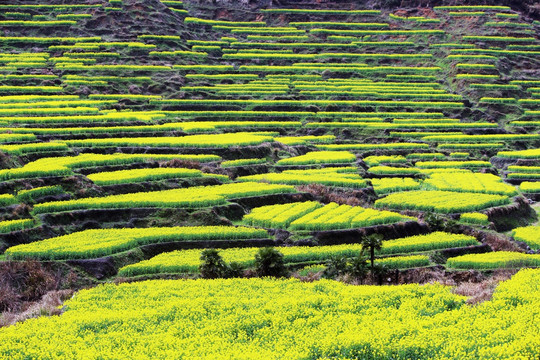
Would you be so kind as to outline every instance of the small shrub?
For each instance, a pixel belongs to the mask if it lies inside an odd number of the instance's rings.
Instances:
[[[283,254],[277,250],[271,247],[262,248],[256,253],[255,258],[255,266],[257,275],[261,277],[266,276],[278,277],[282,277],[287,276],[288,271],[287,270],[284,261]]]
[[[220,278],[224,277],[227,271],[227,265],[219,254],[219,252],[215,249],[207,249],[202,251],[200,258],[202,262],[199,268],[202,277],[206,279],[213,279]]]
[[[322,276],[325,278],[335,278],[346,274],[348,265],[346,256],[342,256],[336,255],[338,256],[332,256],[328,261],[325,269]]]
[[[369,270],[368,271],[368,266],[366,257],[361,254],[358,255],[358,256],[352,259],[348,267],[348,274],[355,279],[361,281],[363,281],[367,275]]]

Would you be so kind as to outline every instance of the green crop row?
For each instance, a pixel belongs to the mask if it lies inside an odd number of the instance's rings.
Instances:
[[[68,146],[64,143],[60,142],[46,142],[42,143],[29,143],[13,145],[0,145],[0,151],[9,154],[18,155],[22,155],[30,153],[42,152],[57,151],[65,151],[69,150]]]
[[[238,70],[240,71],[253,72],[262,72],[266,73],[271,72],[287,73],[290,72],[294,73],[298,72],[329,71],[333,72],[374,73],[391,73],[398,72],[396,73],[410,72],[414,73],[437,72],[442,69],[439,67],[431,67],[395,66],[351,66],[335,65],[322,66],[277,66],[255,65],[241,65]],[[225,70],[232,70],[232,65],[229,69]],[[176,70],[177,65],[173,66]]]
[[[262,174],[243,176],[236,179],[238,181],[257,181],[269,183],[296,185],[320,184],[328,186],[362,188],[367,187],[367,182],[357,174],[343,173],[339,173],[338,170],[329,170],[326,172],[313,171],[307,170],[290,170],[280,173],[272,173]],[[325,170],[329,168],[324,168]]]
[[[321,164],[344,163],[350,163],[356,161],[356,156],[350,152],[344,151],[318,151],[314,152],[310,152],[304,155],[278,160],[277,165],[302,165]]]
[[[289,25],[295,27],[334,27],[355,28],[388,28],[390,24],[384,23],[367,23],[345,22],[324,22],[318,21],[320,22],[290,22]]]
[[[86,57],[95,58],[105,58],[116,57],[116,58],[120,57],[120,54],[116,52],[71,52],[67,53],[68,52],[64,53],[64,57],[73,58],[82,58]]]
[[[16,134],[26,134],[28,140],[34,140],[34,137],[30,138],[31,135],[73,135],[88,134],[92,135],[101,134],[132,133],[148,133],[154,135],[158,133],[164,133],[176,131],[182,131],[187,133],[213,131],[219,129],[226,129],[228,130],[242,128],[250,129],[257,128],[298,128],[302,126],[301,121],[204,121],[190,122],[168,123],[157,125],[114,126],[69,127],[35,128],[16,127],[6,128],[0,128],[0,138],[6,140],[3,142],[11,141],[11,137],[6,134],[1,134],[2,131],[14,133],[10,135],[15,139]]]
[[[496,69],[495,65],[489,64],[477,64],[463,63],[459,63],[461,64],[457,64],[454,66],[458,69]]]
[[[468,159],[470,157],[470,153],[466,152],[452,152],[451,154],[450,152],[450,157],[456,159]]]
[[[435,135],[447,135],[452,134],[456,135],[463,134],[463,132],[450,132],[422,131],[402,131],[398,132],[394,131],[391,131],[390,134],[393,137],[417,138],[421,138],[426,136]],[[425,158],[428,159],[429,157]]]
[[[294,14],[303,14],[326,15],[380,15],[382,11],[376,10],[341,10],[319,9],[280,9],[275,8],[271,9],[263,9],[259,10],[263,13],[278,14],[285,14],[289,13]]]
[[[77,43],[79,44],[65,45],[52,45],[48,47],[48,50],[52,52],[53,51],[62,51],[60,52],[75,50],[85,50],[90,51],[99,50],[100,46],[99,45],[95,45],[92,43]]]
[[[540,50],[540,45],[535,44],[531,45],[526,45],[521,44],[517,45],[508,45],[507,48],[511,50],[516,50],[514,49],[521,50]]]
[[[435,43],[433,44],[429,44],[429,47],[432,48],[473,48],[476,46],[472,44],[452,43]]]
[[[133,193],[93,198],[84,198],[75,200],[59,201],[40,204],[34,206],[34,214],[67,211],[93,209],[124,208],[149,207],[195,208],[226,204],[227,199],[274,194],[290,193],[295,192],[294,187],[286,185],[276,185],[260,183],[253,183],[245,182],[214,186],[185,188],[179,189],[159,191]]]
[[[534,250],[540,250],[540,226],[528,226],[526,227],[522,227],[516,228],[512,230],[512,236],[515,240],[524,242]]]
[[[233,71],[234,67],[231,65],[173,65],[173,69],[175,70],[184,71],[188,71],[209,72],[220,72]]]
[[[0,93],[55,93],[62,92],[63,88],[60,86],[20,86],[0,85]]]
[[[248,35],[246,40],[259,41],[285,41],[300,42],[304,42],[309,40],[309,36],[305,35],[282,35],[284,36],[276,35]],[[237,41],[233,41],[231,44],[238,43]],[[336,48],[340,46],[339,44],[335,44]],[[229,43],[227,41],[227,46]]]
[[[36,43],[40,44],[49,43],[70,43],[85,42],[89,42],[102,41],[101,37],[30,37],[2,36],[0,38],[0,42],[13,42]]]
[[[436,119],[443,118],[444,114],[440,112],[327,112],[321,111],[314,114],[321,118],[332,118],[336,117],[341,118],[345,121],[348,121],[360,119],[361,122],[365,118],[371,117],[394,118],[392,119],[401,118],[417,118]]]
[[[465,53],[459,55],[482,54],[488,54],[497,56],[506,55],[510,56],[515,55],[522,56],[520,55],[527,56],[536,56],[540,55],[540,51],[533,51],[511,50],[487,49],[479,49],[473,48],[475,49],[452,49],[451,52],[452,54],[457,53]],[[530,39],[522,41],[528,41],[532,42],[534,38],[520,38],[523,39]],[[488,58],[490,59],[497,59],[495,58]]]
[[[34,115],[57,115],[64,114],[62,115],[85,114],[97,114],[99,111],[99,109],[94,107],[62,107],[60,108],[0,108],[0,116],[11,116]]]
[[[3,143],[17,142],[26,141],[35,141],[37,137],[33,134],[22,134],[0,133],[0,144]]]
[[[147,169],[134,169],[94,173],[86,176],[97,185],[109,185],[133,183],[148,181],[152,181],[168,179],[184,178],[203,177],[203,173],[199,170],[195,169],[175,168],[151,168]]]
[[[495,16],[501,18],[519,18],[519,14],[509,13],[496,13]]]
[[[320,145],[316,145],[317,148],[321,150],[348,150],[352,151],[357,150],[363,150],[367,151],[387,149],[388,150],[401,150],[424,149],[429,149],[429,145],[422,143],[395,143],[373,144],[356,144],[352,143],[350,144],[338,144]]]
[[[60,194],[64,192],[62,186],[58,185],[48,186],[39,187],[27,190],[22,190],[18,192],[16,196],[19,201],[27,203],[32,203],[37,199],[41,197],[52,195],[56,195]]]
[[[420,235],[403,238],[392,240],[384,241],[381,250],[377,253],[384,254],[394,254],[415,252],[430,251],[443,249],[469,246],[478,244],[478,241],[474,237],[461,234],[453,234],[442,232],[434,232],[426,235]]]
[[[499,10],[511,10],[511,8],[507,6],[482,5],[457,5],[455,6],[436,6],[432,9],[437,10],[482,10],[486,11]]]
[[[54,20],[44,21],[22,20],[0,20],[0,26],[6,27],[10,26],[33,27],[42,27],[63,26],[69,26],[74,25],[78,22],[71,20]]]
[[[192,53],[184,52],[179,55],[182,55],[193,56],[204,57],[208,55],[204,55],[202,54],[207,54],[209,52],[219,52],[222,50],[220,46],[212,45],[193,45],[192,48]],[[173,51],[174,55],[178,55],[178,51]],[[161,54],[165,53],[166,52],[162,52]]]
[[[464,213],[460,215],[460,221],[470,224],[474,224],[485,225],[489,224],[488,218],[489,217],[485,214],[474,212],[470,213]]]
[[[315,42],[267,42],[234,42],[230,44],[232,48],[297,48],[301,49],[304,48],[308,49],[327,48],[356,48],[356,45],[352,44],[343,44]],[[315,58],[325,58],[317,54],[296,54],[299,55],[309,55]],[[251,39],[252,35],[248,35],[248,39]]]
[[[123,99],[134,100],[142,100],[157,99],[161,99],[161,95],[153,95],[133,94],[89,94],[88,97],[89,99],[108,100],[119,100]]]
[[[421,173],[419,169],[416,168],[404,167],[378,166],[374,166],[369,168],[369,172],[373,174],[380,175],[394,175],[407,176],[416,175]]]
[[[207,240],[254,239],[268,238],[268,234],[265,230],[242,227],[212,226],[201,226],[197,227],[144,228],[136,229],[131,228],[115,229],[106,229],[88,230],[48,239],[28,244],[14,246],[6,250],[6,256],[11,259],[25,259],[32,258],[52,260],[64,259],[93,258],[105,256],[135,248],[144,245],[165,242],[183,242]]]
[[[188,58],[193,58],[191,57],[200,58],[204,58],[208,56],[208,53],[204,52],[176,50],[177,51],[153,51],[149,52],[150,57],[151,56],[163,57],[174,56],[184,56]]]
[[[514,186],[502,182],[501,178],[493,174],[473,173],[449,173],[447,174],[435,173],[430,175],[430,178],[424,181],[422,185],[427,189],[462,192],[467,192],[493,194],[512,196],[518,195]]]
[[[305,145],[319,143],[332,143],[337,138],[333,135],[324,135],[320,136],[310,135],[305,136],[282,136],[274,138],[274,140],[286,145],[292,146],[297,145]]]
[[[473,12],[466,11],[452,12],[452,11],[448,13],[449,16],[456,17],[462,17],[481,16],[486,15],[486,13],[482,11],[471,11]]]
[[[479,61],[483,60],[490,61],[492,60],[495,61],[499,59],[495,56],[487,55],[466,54],[465,54],[453,54],[447,56],[447,59],[454,60],[474,60]],[[450,50],[453,51],[454,49]]]
[[[313,59],[317,58],[317,54],[292,54],[270,53],[232,53],[228,54],[223,54],[222,57],[224,59],[256,59],[289,60],[296,60]]]
[[[375,205],[376,208],[388,208],[400,210],[408,210],[431,211],[442,213],[448,213],[467,212],[485,209],[491,207],[505,205],[510,202],[508,196],[462,192],[438,191],[409,191],[411,192],[393,193],[382,199],[376,200]]]
[[[167,66],[157,65],[140,65],[116,64],[112,65],[108,64],[88,65],[66,63],[66,64],[61,63],[57,63],[54,67],[60,70],[75,71],[112,71],[116,72],[121,71],[141,71],[145,72],[152,71],[170,71],[171,67]]]
[[[370,166],[374,166],[379,165],[383,163],[404,163],[408,161],[403,156],[399,155],[372,155],[374,156],[369,156],[364,158],[363,160],[366,164]]]
[[[160,273],[196,273],[199,271],[200,259],[202,250],[185,250],[161,254],[150,259],[142,262],[126,266],[119,270],[120,276],[133,276]],[[291,247],[282,247],[277,249],[283,254],[284,261],[289,264],[304,262],[312,262],[316,261],[321,262],[326,261],[333,256],[338,256],[355,257],[361,252],[361,245],[352,244],[350,245],[324,246],[310,247],[295,246]],[[423,255],[415,255],[413,256],[406,256],[390,257],[376,260],[376,264],[384,265],[386,268],[393,269],[418,267],[428,265],[429,261],[428,257]],[[238,263],[243,267],[249,267],[254,265],[255,254],[260,248],[232,248],[228,249],[220,249],[219,252],[225,261]]]
[[[108,83],[104,81],[98,81],[80,80],[64,80],[63,83],[67,85],[80,85],[99,86],[104,86],[108,85]]]
[[[31,18],[32,16],[32,15],[28,13],[14,12],[6,12],[3,14],[7,17],[22,18]]]
[[[407,154],[406,159],[411,160],[430,160],[445,159],[446,157],[444,154],[440,153],[409,153],[411,154]],[[391,135],[401,134],[399,133],[391,133]]]
[[[421,139],[430,142],[458,142],[456,143],[465,142],[482,142],[505,141],[532,141],[540,139],[540,134],[490,134],[486,135],[453,135],[431,136],[427,136]]]
[[[17,201],[16,197],[10,194],[0,194],[0,206],[4,207],[7,206],[12,205],[17,203]]]
[[[35,223],[34,219],[18,219],[20,220],[15,220],[1,221],[0,224],[0,234],[5,234],[9,233],[13,231],[18,231],[23,230],[34,227]]]
[[[436,76],[432,75],[425,75],[405,74],[388,74],[387,73],[386,78],[394,80],[410,80],[417,81],[421,80],[430,81],[435,80],[438,78]]]
[[[76,156],[72,156],[43,158],[29,163],[20,168],[4,169],[0,170],[0,180],[5,180],[40,177],[44,177],[73,175],[72,169],[88,168],[91,167],[113,165],[126,165],[136,163],[144,163],[148,161],[168,161],[176,159],[181,160],[201,162],[206,162],[219,161],[221,157],[214,155],[160,154],[126,154],[116,153],[111,155],[93,154],[83,154]]]
[[[213,30],[220,31],[229,31],[233,34],[257,34],[288,35],[302,35],[306,33],[304,30],[300,30],[295,28],[247,28],[237,27],[217,26],[213,26]]]
[[[393,47],[393,46],[397,47],[401,47],[414,46],[415,44],[414,42],[408,41],[358,41],[357,37],[354,41],[353,39],[353,44],[357,47],[389,47],[387,46]],[[328,40],[332,40],[333,36],[328,36],[327,38]]]
[[[126,112],[112,112],[107,114],[85,115],[44,116],[36,117],[0,117],[0,121],[7,123],[26,124],[41,124],[64,123],[108,122],[142,121],[148,121],[164,117],[164,116],[158,113],[148,113]]]
[[[278,118],[285,117],[287,118],[292,117],[303,118],[318,115],[314,112],[304,111],[245,111],[247,110],[239,111],[199,111],[188,110],[184,111],[159,111],[168,116],[176,116],[190,118],[241,118],[253,118],[280,117]],[[340,116],[344,113],[336,113],[336,116]]]
[[[61,79],[70,80],[86,80],[95,81],[118,82],[147,82],[151,81],[151,77],[147,76],[123,77],[125,76],[92,76],[70,75],[64,75]]]
[[[533,194],[540,193],[540,182],[522,182],[520,185],[520,190],[525,193],[529,193]]]
[[[527,126],[536,127],[540,126],[540,121],[512,121],[508,124],[511,126]]]
[[[420,189],[421,185],[419,182],[414,180],[410,178],[392,178],[383,178],[379,179],[377,178],[370,179],[376,194],[379,195],[388,194],[388,193],[405,191],[414,190]]]
[[[521,88],[517,85],[499,84],[489,84],[473,83],[469,85],[469,86],[474,89],[491,90],[518,90]]]
[[[480,254],[471,254],[450,258],[447,261],[446,266],[451,268],[460,269],[491,269],[510,268],[535,267],[540,266],[540,255],[536,254],[527,254],[516,252],[500,251],[499,251]]]
[[[531,105],[536,106],[540,104],[540,99],[519,99],[518,102],[520,105],[531,106]]]
[[[371,36],[384,35],[444,35],[447,33],[442,30],[354,30],[320,29],[317,28],[310,31],[311,34],[334,34],[339,35],[358,36],[373,35]]]
[[[205,148],[225,148],[233,146],[241,146],[258,145],[267,142],[273,142],[272,136],[264,135],[253,133],[229,133],[225,134],[216,134],[192,135],[180,137],[146,137],[90,139],[80,140],[67,140],[66,143],[74,147],[116,147],[120,146],[151,147],[182,147]]]
[[[456,78],[459,79],[497,79],[501,77],[498,75],[478,74],[456,74]]]
[[[167,35],[147,34],[142,34],[144,35],[139,35],[138,34],[137,39],[146,40],[155,40],[174,41],[179,41],[183,39],[179,36],[173,35]],[[189,44],[189,42],[191,40],[187,40]]]
[[[222,48],[221,50],[223,54],[245,53],[252,53],[256,54],[263,53],[287,54],[292,54],[294,53],[293,49],[272,49],[250,48],[244,48],[240,49],[234,48]]]
[[[24,80],[28,79],[35,80],[33,79],[46,80],[53,80],[58,78],[59,77],[55,75],[37,74],[9,74],[5,75],[0,75],[0,79],[9,80]]]
[[[489,27],[503,27],[522,28],[532,28],[534,27],[530,24],[526,23],[520,23],[504,21],[501,21],[497,22],[486,22],[485,25]]]
[[[268,161],[267,160],[263,158],[252,158],[250,159],[240,159],[234,160],[224,161],[220,164],[222,168],[228,168],[242,166],[246,166],[264,164]]]
[[[367,209],[360,207],[354,207],[347,205],[339,205],[335,203],[331,203],[321,207],[317,202],[306,202],[281,205],[271,205],[253,209],[252,212],[244,217],[244,221],[250,224],[268,227],[281,228],[288,228],[292,230],[331,230],[357,228],[398,222],[410,220],[415,220],[415,218],[404,216],[397,213]]]
[[[508,173],[506,177],[507,177],[507,179],[533,180],[538,179],[540,180],[540,171],[536,173]]]
[[[102,6],[101,4],[19,4],[13,5],[3,4],[0,5],[0,9],[23,9],[44,10],[67,9],[85,9],[98,8]]]
[[[501,98],[485,97],[481,97],[479,101],[480,103],[495,104],[515,104],[517,103],[517,99],[513,98]]]
[[[258,226],[270,228],[280,228],[284,229],[290,226],[291,222],[313,211],[322,207],[320,203],[313,201],[308,201],[308,202],[277,205],[271,205],[255,208],[248,214],[243,217],[243,221],[248,224],[254,226]]]
[[[489,168],[492,166],[490,162],[486,161],[474,160],[469,161],[440,161],[420,162],[416,162],[416,166],[420,168]]]
[[[226,79],[239,80],[255,80],[259,79],[259,76],[255,74],[186,74],[185,77],[186,79],[195,80],[222,80]]]
[[[92,18],[92,14],[59,14],[55,17],[58,19],[65,20],[75,20]]]
[[[505,143],[448,143],[444,144],[439,144],[436,149],[443,150],[470,150],[477,149],[475,150],[501,148],[505,146]]]
[[[392,107],[398,107],[421,108],[425,107],[432,108],[461,108],[464,106],[462,102],[410,101],[388,101],[366,100],[267,100],[213,99],[163,99],[161,100],[150,100],[151,104],[189,105],[200,106],[230,106],[234,105],[255,106],[277,106],[304,107],[312,105],[319,106],[326,106],[330,105],[339,106],[369,106]]]
[[[208,25],[214,26],[216,25],[229,26],[233,26],[237,27],[239,26],[260,27],[265,27],[267,23],[263,22],[239,22],[233,21],[213,20],[198,18],[190,17],[186,17],[183,22],[187,24]]]
[[[540,166],[527,166],[510,165],[507,169],[508,171],[522,173],[540,173]]]

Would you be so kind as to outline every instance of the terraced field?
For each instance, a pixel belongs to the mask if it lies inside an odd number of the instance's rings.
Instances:
[[[540,197],[540,16],[501,5],[479,5],[390,8],[362,2],[341,3],[283,2],[265,6],[232,1],[217,5],[203,2],[162,0],[52,1],[47,4],[24,0],[21,4],[0,3],[0,327],[0,359],[195,359],[531,359],[540,357],[540,285],[540,242],[537,210]],[[273,264],[262,258],[274,254]]]

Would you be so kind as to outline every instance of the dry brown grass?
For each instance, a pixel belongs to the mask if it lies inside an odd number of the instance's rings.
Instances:
[[[490,277],[480,282],[464,282],[459,284],[453,289],[453,293],[468,297],[467,303],[473,305],[491,300],[493,293],[500,281],[504,281],[510,279],[512,275],[517,271],[513,270],[498,270]]]
[[[321,202],[326,203],[334,202],[341,205],[360,206],[364,204],[364,201],[363,201],[356,196],[362,193],[357,191],[352,190],[339,193],[335,192],[329,187],[323,185],[317,184],[310,184],[308,185],[304,185],[298,186],[298,191],[309,193],[320,199]]]
[[[507,237],[503,235],[488,234],[490,235],[486,236],[483,242],[490,246],[493,251],[505,251],[522,252],[526,252]]]
[[[201,169],[201,165],[199,162],[190,160],[174,159],[172,159],[172,160],[164,162],[159,162],[161,168],[162,167],[182,168],[197,169]]]
[[[36,261],[17,261],[9,262],[0,263],[0,312],[11,311],[19,311],[24,302],[36,301],[49,291],[58,289],[58,281],[53,274],[45,269],[42,264]]]
[[[7,312],[0,314],[0,327],[9,326],[21,321],[42,316],[48,316],[59,315],[63,312],[60,307],[64,301],[70,298],[75,291],[68,289],[66,290],[57,290],[46,293],[39,302],[33,303],[26,309],[21,312]]]

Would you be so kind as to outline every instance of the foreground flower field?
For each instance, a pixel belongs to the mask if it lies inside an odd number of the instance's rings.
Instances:
[[[65,312],[59,316],[34,319],[0,330],[0,357],[4,359],[280,359],[535,359],[540,345],[540,270],[529,269],[520,271],[510,280],[500,283],[491,300],[476,306],[466,304],[466,298],[451,293],[451,289],[440,285],[352,286],[333,281],[306,283],[295,280],[246,279],[212,280],[159,280],[117,285],[109,284],[81,292],[65,304]]]

